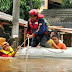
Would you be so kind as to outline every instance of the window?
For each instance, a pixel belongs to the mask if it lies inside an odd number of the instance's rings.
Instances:
[[[45,6],[45,0],[42,0],[42,6]]]

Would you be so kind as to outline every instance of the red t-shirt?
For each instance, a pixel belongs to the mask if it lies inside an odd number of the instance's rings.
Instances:
[[[60,43],[60,42],[56,45],[61,49],[66,49],[66,45],[64,43]]]

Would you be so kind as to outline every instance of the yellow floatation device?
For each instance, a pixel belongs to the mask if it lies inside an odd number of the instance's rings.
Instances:
[[[12,56],[12,55],[14,52],[13,48],[10,46],[9,45],[10,51],[5,51],[3,48],[8,45],[10,44],[6,42],[3,42],[2,47],[1,53],[2,52],[7,55]]]
[[[10,52],[8,51],[6,51],[2,49],[1,52],[2,52],[7,55],[12,56],[12,55],[14,52],[11,46],[10,48]]]

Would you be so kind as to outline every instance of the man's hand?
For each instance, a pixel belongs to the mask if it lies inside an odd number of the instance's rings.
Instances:
[[[26,37],[28,38],[30,35],[28,33]]]
[[[29,39],[31,39],[33,36],[34,35],[29,35]]]
[[[31,39],[33,36],[34,35],[27,34],[27,38]]]

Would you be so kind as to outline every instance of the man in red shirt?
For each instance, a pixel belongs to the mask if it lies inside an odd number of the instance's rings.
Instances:
[[[46,24],[45,23],[45,22],[43,18],[44,16],[40,14],[39,16],[37,9],[36,11],[36,9],[32,9],[32,11],[31,9],[29,13],[30,17],[30,18],[28,22],[27,33],[27,37],[29,37],[31,39],[32,38],[31,46],[34,47],[35,47],[40,43],[41,46],[44,47],[45,47],[45,44],[47,40],[48,35],[47,37],[48,33],[48,28]]]

